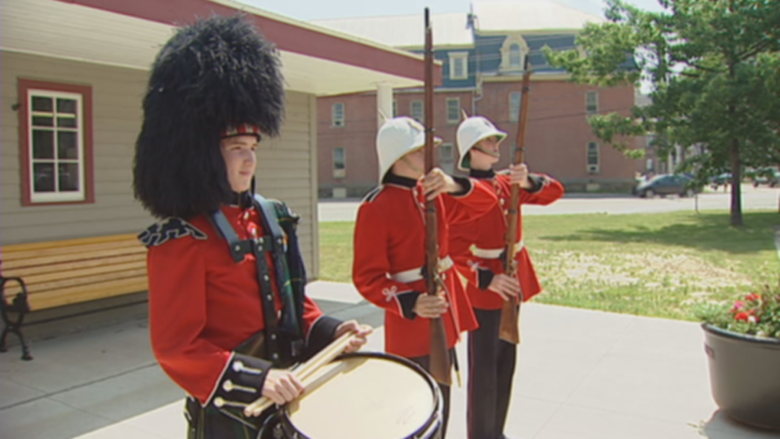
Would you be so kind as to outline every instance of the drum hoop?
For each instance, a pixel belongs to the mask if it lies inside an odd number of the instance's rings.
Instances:
[[[429,386],[433,394],[433,402],[434,412],[430,419],[422,425],[409,436],[402,439],[417,438],[419,434],[429,431],[432,424],[441,418],[442,414],[442,396],[440,387],[433,377],[423,368],[419,364],[415,363],[408,359],[394,354],[378,352],[354,352],[336,357],[333,361],[352,358],[375,358],[397,362],[409,367],[419,374],[426,382]],[[296,429],[290,418],[288,404],[280,409],[279,414],[280,422],[286,427],[295,431],[297,438],[304,439],[315,439],[304,435]]]

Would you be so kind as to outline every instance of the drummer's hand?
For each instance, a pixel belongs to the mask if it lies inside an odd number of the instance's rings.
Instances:
[[[345,349],[345,353],[357,352],[367,341],[367,336],[373,332],[373,327],[366,325],[360,325],[354,320],[350,320],[342,323],[338,326],[335,332],[335,339],[346,333],[351,332],[355,334],[355,337],[351,340],[349,344]]]
[[[436,318],[445,312],[446,312],[449,305],[443,295],[431,295],[422,293],[418,296],[413,310],[418,316],[426,318]]]
[[[262,391],[262,395],[277,404],[282,405],[293,400],[303,392],[304,388],[302,384],[294,374],[288,370],[278,369],[270,369],[267,374],[264,383]]]

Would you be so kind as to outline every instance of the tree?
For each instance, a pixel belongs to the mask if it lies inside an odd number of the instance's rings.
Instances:
[[[659,0],[664,12],[647,12],[618,0],[607,0],[606,24],[587,24],[576,40],[579,49],[557,52],[545,47],[544,52],[551,65],[570,71],[574,82],[608,86],[630,83],[638,85],[643,81],[650,84],[652,104],[645,107],[634,107],[628,117],[615,113],[594,116],[590,120],[593,131],[601,139],[628,154],[633,154],[621,140],[626,137],[653,134],[660,154],[666,154],[673,145],[689,148],[697,146],[704,152],[683,163],[683,170],[695,171],[699,181],[729,169],[732,174],[731,201],[731,225],[742,225],[740,181],[743,167],[780,165],[780,8],[778,0]]]

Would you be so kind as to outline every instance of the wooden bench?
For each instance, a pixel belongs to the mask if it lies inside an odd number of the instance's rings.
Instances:
[[[148,290],[146,266],[146,249],[137,239],[137,234],[118,235],[2,246],[2,276],[8,278],[21,278],[26,286],[29,308],[34,311]],[[23,293],[23,284],[9,284],[4,285],[4,301]]]

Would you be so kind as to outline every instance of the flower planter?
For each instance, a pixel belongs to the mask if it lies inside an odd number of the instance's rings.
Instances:
[[[707,324],[702,324],[705,334],[705,349],[708,355],[712,394],[716,403],[729,417],[746,424],[765,429],[780,430],[780,340],[772,338],[766,339],[727,331]]]

